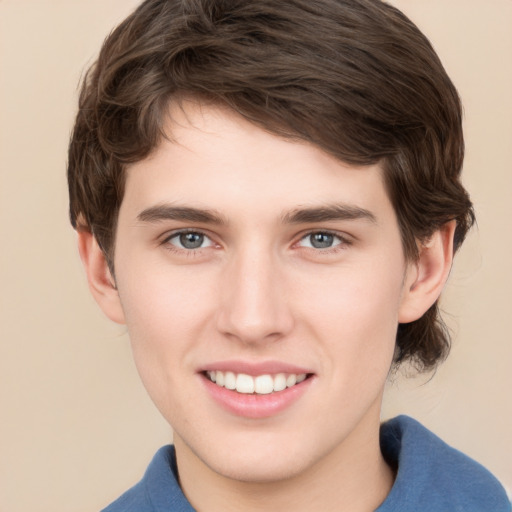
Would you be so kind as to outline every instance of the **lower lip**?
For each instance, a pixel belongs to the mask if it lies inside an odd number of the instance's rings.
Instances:
[[[271,417],[285,410],[297,401],[309,388],[313,380],[311,376],[302,382],[284,390],[267,394],[244,394],[218,386],[203,375],[201,375],[202,379],[207,390],[214,400],[222,407],[226,410],[238,416],[254,419],[259,419]]]

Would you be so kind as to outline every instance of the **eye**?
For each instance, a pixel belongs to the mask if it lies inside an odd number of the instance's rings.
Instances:
[[[170,244],[178,249],[193,250],[199,249],[212,246],[213,244],[212,240],[201,232],[187,231],[185,232],[179,232],[174,234],[167,238],[165,242]]]
[[[335,247],[344,243],[345,242],[341,237],[329,232],[314,232],[307,235],[300,240],[299,245],[303,247],[307,247],[317,249],[329,249]]]

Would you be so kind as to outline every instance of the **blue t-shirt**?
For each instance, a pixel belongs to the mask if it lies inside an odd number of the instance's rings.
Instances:
[[[381,450],[387,462],[397,469],[396,480],[387,498],[375,512],[511,512],[511,505],[502,486],[485,468],[465,455],[449,446],[413,419],[405,416],[400,416],[383,424],[380,433]],[[177,479],[176,457],[173,446],[165,446],[156,453],[142,480],[102,512],[195,512],[180,489]]]

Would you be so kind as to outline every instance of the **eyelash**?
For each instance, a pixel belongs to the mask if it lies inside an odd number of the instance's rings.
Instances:
[[[304,247],[307,250],[314,251],[315,253],[328,254],[332,254],[345,249],[351,245],[352,245],[352,241],[347,236],[335,231],[325,230],[312,230],[302,235],[296,245],[311,236],[320,234],[323,235],[328,235],[333,237],[339,241],[337,244],[326,248]]]
[[[200,230],[192,229],[183,229],[171,233],[163,239],[162,244],[169,251],[181,254],[185,254],[187,256],[195,256],[201,250],[215,245],[211,237],[206,233]],[[194,234],[199,235],[203,237],[211,242],[207,247],[200,247],[193,249],[189,249],[182,247],[178,247],[170,242],[171,240],[187,234]]]
[[[169,251],[185,255],[191,257],[197,255],[199,251],[217,245],[208,234],[201,230],[191,229],[184,229],[173,232],[164,238],[161,244]],[[352,245],[352,241],[347,236],[335,231],[325,230],[312,230],[301,235],[298,241],[293,244],[295,246],[309,237],[319,234],[332,236],[340,242],[331,247],[319,248],[308,246],[303,247],[305,250],[312,251],[318,254],[331,254],[343,250]],[[194,234],[199,235],[210,241],[209,246],[189,249],[178,247],[170,242],[171,240],[187,234]]]

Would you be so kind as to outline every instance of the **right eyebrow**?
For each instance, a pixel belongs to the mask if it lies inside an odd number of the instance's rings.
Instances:
[[[345,204],[328,204],[317,207],[300,208],[287,213],[283,216],[283,222],[292,224],[305,223],[312,223],[343,220],[365,220],[377,224],[377,217],[370,211],[355,205]]]
[[[167,220],[173,220],[195,222],[218,225],[227,225],[227,220],[217,212],[212,210],[189,207],[174,206],[167,204],[160,204],[145,209],[136,216],[139,221],[150,223],[155,223]]]

